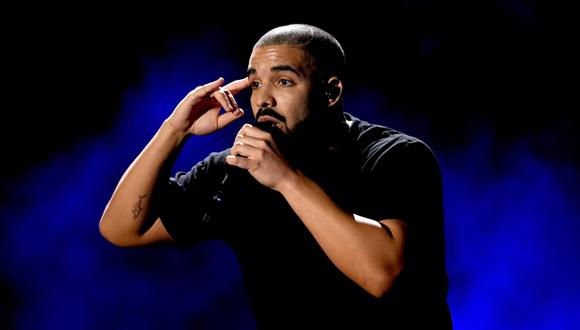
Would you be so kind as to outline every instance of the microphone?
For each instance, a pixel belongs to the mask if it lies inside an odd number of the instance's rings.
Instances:
[[[212,198],[212,200],[207,212],[203,216],[202,222],[207,223],[212,221],[213,215],[221,209],[227,198],[227,191],[229,186],[233,185],[236,181],[240,182],[244,175],[249,177],[249,173],[245,170],[234,166],[226,165],[226,170],[224,175],[218,186],[217,191]],[[273,122],[266,121],[264,122],[258,122],[252,125],[271,134],[275,143],[281,143],[284,136],[283,134]]]

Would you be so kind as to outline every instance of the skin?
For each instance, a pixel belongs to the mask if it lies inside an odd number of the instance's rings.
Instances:
[[[119,246],[140,246],[172,240],[159,219],[149,222],[153,187],[163,167],[189,136],[210,134],[242,117],[243,111],[237,107],[234,95],[241,90],[252,86],[251,104],[254,117],[261,108],[268,107],[275,111],[282,120],[269,116],[261,116],[257,121],[271,121],[287,135],[313,110],[313,60],[301,49],[293,46],[277,45],[255,48],[250,58],[247,78],[235,81],[222,88],[223,78],[196,88],[182,100],[151,141],[125,173],[106,208],[100,223],[101,232],[106,239]],[[404,266],[403,257],[407,227],[405,223],[397,219],[370,219],[344,212],[317,184],[297,169],[292,168],[278,149],[270,134],[246,123],[238,133],[226,162],[230,165],[246,169],[261,184],[281,193],[330,259],[343,273],[373,296],[379,297],[387,293]],[[339,89],[334,98],[329,98],[326,106],[331,107],[337,104],[342,96],[342,84],[337,77],[330,77],[327,82]]]

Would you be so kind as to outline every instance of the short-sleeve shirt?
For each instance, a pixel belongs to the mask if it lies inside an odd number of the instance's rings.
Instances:
[[[345,112],[345,131],[338,145],[306,148],[298,166],[303,173],[315,182],[346,212],[377,220],[398,219],[408,223],[408,236],[405,253],[405,267],[391,289],[381,298],[374,297],[348,278],[333,264],[281,194],[258,183],[247,171],[230,166],[224,162],[229,150],[213,153],[186,172],[179,172],[163,187],[160,216],[164,226],[177,243],[186,246],[207,239],[223,240],[234,251],[239,263],[258,329],[376,329],[451,329],[450,313],[446,302],[447,278],[444,261],[443,212],[440,173],[436,158],[430,148],[420,140],[392,129],[365,122]]]

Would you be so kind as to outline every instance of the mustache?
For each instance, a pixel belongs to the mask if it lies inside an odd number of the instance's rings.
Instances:
[[[267,108],[260,108],[257,113],[256,116],[256,120],[257,120],[262,116],[267,115],[272,117],[278,120],[283,123],[286,123],[286,118],[282,115],[278,113],[271,108],[269,107],[265,107]]]

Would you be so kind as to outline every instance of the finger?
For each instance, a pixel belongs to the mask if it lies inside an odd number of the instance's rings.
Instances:
[[[242,138],[249,143],[257,148],[274,152],[276,154],[281,155],[280,149],[278,147],[271,134],[271,133],[262,130],[250,124],[244,124],[240,130],[236,139]],[[256,143],[248,142],[252,139],[262,141]],[[265,143],[267,148],[263,147]]]
[[[237,119],[242,117],[244,113],[243,109],[239,108],[237,108],[239,109],[233,112],[226,112],[217,117],[218,123],[218,128],[220,129],[225,127],[230,124]]]
[[[251,146],[255,148],[267,150],[271,149],[267,141],[250,136],[240,135],[239,134],[236,138],[235,142],[238,143],[242,143]]]
[[[238,105],[234,97],[232,92],[228,89],[226,88],[220,87],[220,91],[222,91],[226,97],[228,101],[234,110],[234,111],[238,109]]]
[[[228,105],[228,107],[223,109],[226,109],[227,111],[231,111],[235,110],[234,105],[231,101],[231,92],[230,92],[222,87],[219,87],[218,91],[224,98]]]
[[[265,140],[269,142],[273,142],[272,135],[269,133],[251,125],[252,124],[244,124],[242,128],[240,129],[239,134],[241,134],[245,136],[248,136],[263,140]]]
[[[210,95],[212,93],[219,89],[219,87],[223,85],[225,79],[221,77],[216,80],[212,82],[205,84],[201,86],[197,89],[200,97],[206,97]]]
[[[222,108],[227,112],[231,112],[235,110],[229,100],[222,88],[218,88],[217,90],[213,92],[210,96],[211,97],[218,101]]]
[[[249,148],[252,148],[242,143],[236,142],[232,147],[230,151],[230,154],[236,156],[245,157],[247,158],[250,152]]]
[[[247,88],[250,86],[250,82],[248,78],[244,78],[237,80],[233,81],[223,87],[231,91],[233,95],[235,95],[242,90]]]
[[[235,143],[230,152],[232,155],[244,157],[255,160],[258,160],[263,159],[264,155],[266,151],[263,149],[256,148],[252,146],[246,144],[240,143]]]
[[[253,164],[253,161],[249,159],[242,157],[238,157],[234,155],[227,155],[225,159],[226,161],[229,165],[238,167],[244,169],[249,170]]]

